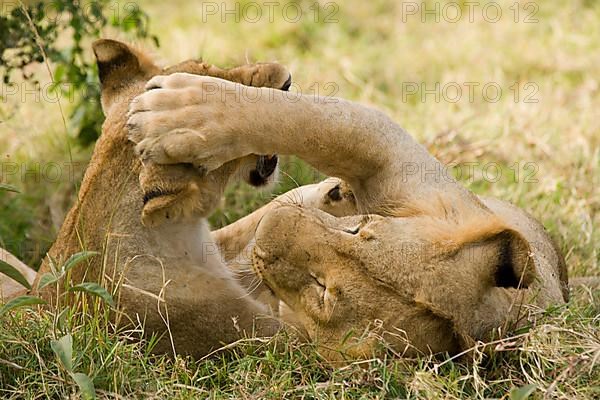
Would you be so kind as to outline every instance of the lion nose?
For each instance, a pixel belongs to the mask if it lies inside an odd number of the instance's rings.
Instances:
[[[261,248],[264,252],[268,253],[275,257],[280,256],[290,244],[294,242],[298,233],[298,227],[302,218],[302,211],[298,206],[290,205],[281,205],[266,214],[258,224],[255,235],[256,245]]]
[[[289,239],[294,239],[290,237],[294,234],[290,228],[290,227],[297,226],[297,222],[302,216],[302,209],[296,205],[284,204],[267,213],[261,220],[256,229],[256,238],[257,242],[270,237],[289,237]]]

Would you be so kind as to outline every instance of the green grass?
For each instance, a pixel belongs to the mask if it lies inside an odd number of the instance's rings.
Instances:
[[[479,7],[473,24],[464,17],[457,23],[422,21],[419,15],[404,18],[399,2],[379,0],[337,2],[336,24],[313,20],[312,1],[299,1],[307,18],[294,24],[281,17],[281,7],[276,7],[273,22],[264,17],[257,24],[209,15],[204,22],[197,3],[173,4],[154,0],[142,5],[151,15],[151,30],[158,35],[163,46],[154,52],[168,63],[199,56],[218,65],[233,65],[240,62],[278,60],[289,67],[302,92],[338,95],[375,106],[389,114],[441,159],[464,172],[474,162],[473,174],[461,173],[460,180],[477,193],[510,200],[538,217],[562,246],[571,277],[600,275],[600,68],[600,2],[550,0],[538,3],[537,23],[514,23],[510,1],[500,1],[504,14],[496,24],[482,20]],[[108,322],[105,309],[96,302],[62,314],[63,308],[41,312],[23,310],[0,317],[0,396],[8,398],[66,398],[80,390],[53,353],[50,343],[70,332],[74,339],[74,370],[92,377],[98,397],[217,398],[521,398],[515,388],[533,389],[533,398],[591,399],[600,397],[600,294],[580,289],[575,292],[569,305],[538,316],[532,329],[498,345],[482,346],[461,359],[436,358],[400,359],[392,355],[343,368],[327,366],[312,346],[298,343],[282,334],[271,340],[240,343],[203,361],[149,357],[149,345],[129,340],[136,332],[117,332]],[[34,266],[49,245],[74,194],[90,151],[73,148],[73,158],[83,163],[72,177],[65,175],[59,183],[45,179],[35,182],[4,174],[0,181],[15,186],[21,193],[0,192],[0,243]],[[10,100],[0,103],[0,159],[18,163],[68,163],[67,139],[56,103]],[[437,81],[441,86],[453,82],[497,83],[504,91],[498,102],[486,101],[478,91],[471,102],[466,94],[456,103],[406,93],[407,84],[425,84],[431,89]],[[211,221],[215,227],[232,222],[272,198],[240,184],[232,186]],[[276,193],[319,179],[314,170],[290,158]],[[494,182],[481,176],[490,163],[497,163],[503,176]],[[536,87],[535,103],[524,103],[527,82]],[[512,84],[520,86],[519,101],[515,101]],[[30,255],[27,245],[42,249]]]
[[[459,398],[472,397],[499,398],[520,387],[534,384],[538,395],[545,391],[551,397],[574,398],[597,398],[600,394],[598,383],[597,359],[598,355],[597,317],[600,310],[597,296],[560,309],[548,311],[531,330],[499,345],[482,346],[469,355],[459,359],[424,357],[420,359],[399,359],[392,354],[339,368],[328,365],[311,345],[299,343],[282,333],[270,340],[251,340],[237,344],[204,360],[158,358],[148,355],[149,344],[126,340],[137,336],[138,331],[117,332],[108,321],[108,314],[96,305],[66,312],[60,317],[51,312],[21,311],[4,318],[0,336],[0,392],[4,398],[29,398],[46,394],[50,397],[64,398],[77,391],[76,385],[52,351],[50,341],[69,333],[74,337],[73,369],[92,377],[98,396],[111,398],[118,394],[139,397],[178,398],[299,398],[303,396],[310,398]]]

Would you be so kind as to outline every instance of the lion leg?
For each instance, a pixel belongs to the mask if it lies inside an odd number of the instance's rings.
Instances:
[[[120,293],[119,303],[127,306],[122,309],[129,320],[121,320],[121,325],[129,325],[141,322],[144,327],[144,336],[148,338],[154,335],[160,337],[153,351],[158,354],[184,354],[199,358],[225,345],[246,337],[271,336],[279,330],[279,323],[268,315],[268,309],[250,297],[244,289],[231,277],[198,267],[167,266],[168,273],[163,278],[161,268],[152,263],[140,264],[136,266],[141,271],[130,271],[134,276],[139,272],[153,279],[145,279],[144,284],[137,285],[129,279],[123,284]]]
[[[381,112],[346,100],[297,94],[292,99],[287,92],[263,88],[248,87],[217,79],[188,74],[174,74],[154,77],[148,84],[148,91],[131,103],[129,121],[130,139],[136,142],[142,158],[160,163],[191,163],[211,170],[231,160],[251,154],[291,154],[296,155],[326,174],[339,177],[350,184],[354,192],[361,212],[385,212],[391,204],[403,202],[407,199],[430,199],[432,195],[456,196],[472,203],[480,202],[449,175],[444,167],[399,126]]]

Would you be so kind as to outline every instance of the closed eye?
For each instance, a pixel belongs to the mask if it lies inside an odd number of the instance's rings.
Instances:
[[[357,226],[353,228],[349,228],[343,229],[343,231],[349,234],[355,235],[359,233],[361,229],[362,228],[370,221],[370,217],[368,216],[369,215],[365,216]]]
[[[344,232],[354,235],[358,234],[360,230],[361,225],[357,225],[355,228],[349,229],[343,229]]]
[[[313,278],[316,283],[324,289],[326,288],[325,283],[324,281],[315,274],[311,272],[310,271],[310,276]]]
[[[320,298],[320,305],[324,307],[327,289],[324,281],[315,274],[311,272],[310,275],[316,283],[318,292],[319,292]]]

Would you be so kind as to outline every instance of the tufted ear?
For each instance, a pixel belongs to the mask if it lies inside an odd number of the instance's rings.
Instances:
[[[102,107],[106,116],[111,106],[119,101],[120,94],[125,89],[135,82],[144,81],[161,71],[147,56],[125,44],[118,41],[107,39],[99,39],[93,43],[92,47],[96,58],[101,86],[101,91]],[[121,99],[122,102],[127,99]]]

